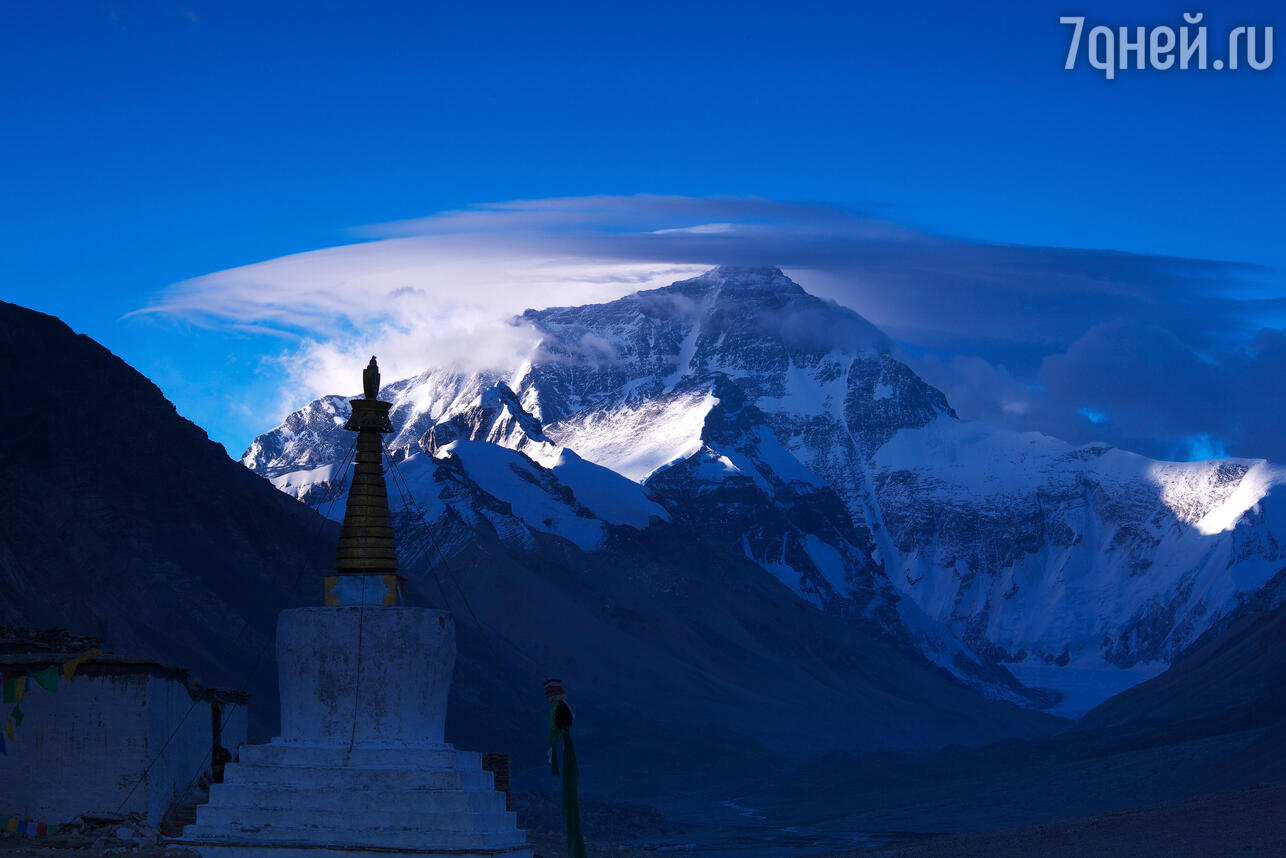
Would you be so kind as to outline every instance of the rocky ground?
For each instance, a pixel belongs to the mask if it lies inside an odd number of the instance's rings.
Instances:
[[[1286,784],[1250,788],[1157,805],[1122,810],[1016,828],[938,836],[881,847],[834,852],[817,858],[1026,858],[1033,855],[1056,858],[1110,855],[1120,858],[1203,858],[1214,855],[1253,858],[1286,855],[1286,788]],[[91,828],[42,838],[0,835],[0,858],[85,858],[89,856],[122,856],[126,858],[196,858],[195,852],[162,846],[153,839],[120,836],[115,832]],[[529,831],[529,840],[538,858],[560,858],[567,853],[564,836],[554,831]],[[592,841],[587,844],[589,858],[641,858],[658,853],[619,845]],[[617,807],[608,819],[599,808],[591,813],[601,823],[636,828],[638,819]]]
[[[0,839],[0,854],[8,858],[63,858],[97,856],[128,856],[132,858],[197,858],[196,853],[183,849],[170,848],[157,844],[131,847],[108,843],[99,843],[71,838],[23,838],[6,836]]]
[[[564,858],[567,854],[565,835],[557,834],[529,832],[528,841],[533,847],[535,858]],[[655,858],[656,852],[641,850],[615,844],[607,844],[587,841],[586,846],[589,858]]]
[[[147,826],[138,814],[122,815],[104,814],[100,816],[79,818],[53,835],[38,838],[0,832],[0,858],[87,858],[91,856],[119,856],[127,858],[196,858],[196,853],[187,849],[165,846],[157,832]],[[589,858],[637,858],[654,853],[619,845],[620,841],[642,838],[666,838],[677,831],[655,808],[625,803],[609,803],[587,800],[582,803],[582,821],[586,831]],[[562,858],[567,852],[560,801],[554,793],[521,792],[514,795],[514,805],[537,858]]]
[[[1056,858],[1110,855],[1122,858],[1202,858],[1213,856],[1286,856],[1286,784],[1274,784],[1018,827],[920,837],[887,845],[823,852],[826,837],[790,829],[746,831],[727,826],[717,831],[669,822],[657,809],[642,805],[585,801],[582,808],[589,858],[643,858],[659,852],[621,843],[651,843],[690,855],[812,856],[816,858],[1026,858],[1033,855]],[[124,858],[197,858],[192,851],[167,846],[137,816],[79,820],[51,837],[26,837],[0,832],[0,858],[82,858],[86,856],[120,856]],[[546,793],[517,793],[514,802],[536,858],[560,858],[567,854],[561,812],[556,796]]]
[[[663,839],[676,834],[679,829],[654,808],[643,805],[582,800],[581,819],[590,858],[633,858],[657,853],[619,845],[623,841],[637,841],[641,839]],[[513,806],[517,810],[519,823],[527,832],[537,858],[561,858],[567,854],[564,822],[559,796],[545,792],[519,792],[513,796]]]
[[[92,856],[119,856],[123,858],[197,858],[197,853],[183,848],[169,847],[153,841],[143,844],[133,841],[128,843],[114,838],[88,837],[77,834],[39,838],[24,837],[0,834],[0,855],[4,858],[88,858]],[[567,854],[565,837],[560,834],[531,832],[528,839],[537,858],[561,858]],[[587,842],[588,858],[642,858],[656,854],[619,845],[591,842]]]
[[[73,838],[30,838],[2,837],[0,841],[0,856],[7,858],[88,858],[92,856],[121,856],[125,858],[197,858],[197,854],[190,850],[153,844],[139,847],[129,847],[118,844],[100,843]],[[529,839],[537,858],[561,858],[566,855],[566,841],[562,836],[549,834],[532,834]],[[587,846],[589,858],[641,858],[657,854],[617,845],[589,842]]]
[[[1280,856],[1286,853],[1286,785],[1271,785],[1216,794],[1192,799],[1068,819],[1017,828],[942,836],[870,850],[851,850],[826,857],[857,856],[864,858],[1026,858],[1037,854],[1046,858],[1079,858],[1106,854],[1119,858],[1206,858],[1210,856]]]
[[[142,816],[136,813],[118,815],[104,813],[93,815],[87,814],[61,826],[56,834],[44,836],[27,836],[11,833],[0,833],[0,854],[7,858],[57,858],[74,855],[79,856],[118,855],[133,858],[195,858],[195,854],[186,850],[170,849],[163,845],[157,832],[145,823]]]

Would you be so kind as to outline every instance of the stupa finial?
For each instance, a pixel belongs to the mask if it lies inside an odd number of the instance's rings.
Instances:
[[[363,378],[364,394],[366,399],[371,400],[377,399],[380,386],[380,375],[376,357],[372,356],[368,365],[363,373]]]

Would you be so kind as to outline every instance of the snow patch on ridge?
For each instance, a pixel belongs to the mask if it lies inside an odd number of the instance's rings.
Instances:
[[[673,462],[687,458],[702,448],[701,434],[707,413],[719,402],[708,390],[699,390],[670,396],[665,399],[626,404],[611,410],[596,411],[546,427],[546,434],[559,444],[574,449],[581,457],[610,469],[638,483],[642,483],[654,472]]]
[[[458,457],[468,477],[490,495],[509,503],[515,515],[531,528],[564,537],[585,550],[593,550],[603,543],[606,533],[603,523],[551,494],[536,464],[521,454],[488,442],[457,440],[441,447],[437,457],[452,455]]]
[[[672,391],[679,382],[690,372],[692,363],[696,353],[698,340],[702,330],[702,321],[717,299],[722,286],[718,286],[710,292],[694,314],[692,324],[681,343],[676,360],[674,372],[662,381],[666,392]]]
[[[1216,461],[1185,463],[1156,462],[1148,470],[1148,476],[1160,490],[1162,499],[1178,518],[1192,524],[1201,534],[1212,535],[1232,530],[1243,516],[1257,506],[1275,485],[1286,482],[1286,469],[1275,467],[1263,460],[1225,459]]]
[[[339,463],[335,462],[310,469],[284,473],[270,479],[271,484],[280,491],[304,501],[315,507],[317,512],[335,521],[342,521],[345,514],[347,487],[343,488],[342,494],[333,497],[327,490],[339,467]],[[323,497],[316,497],[315,492],[320,492]]]
[[[815,367],[800,367],[790,356],[783,377],[783,391],[779,397],[761,396],[754,403],[765,413],[807,414],[841,414],[845,391],[844,366],[851,357],[838,352],[831,352],[820,358]]]
[[[601,519],[611,524],[630,526],[640,530],[646,528],[653,516],[667,522],[671,516],[666,510],[650,498],[640,485],[609,469],[588,461],[566,448],[561,448],[551,466],[553,472],[563,484],[570,488],[578,501]]]

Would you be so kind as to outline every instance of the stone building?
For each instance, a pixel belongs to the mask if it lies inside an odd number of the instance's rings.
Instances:
[[[222,746],[234,754],[245,739],[247,694],[202,686],[185,670],[145,658],[98,652],[95,641],[73,637],[59,631],[7,630],[0,631],[0,671],[4,673],[5,698],[0,721],[5,721],[4,756],[0,758],[0,814],[37,823],[60,824],[86,813],[141,813],[152,827],[158,827],[167,810],[210,771],[216,747]]]

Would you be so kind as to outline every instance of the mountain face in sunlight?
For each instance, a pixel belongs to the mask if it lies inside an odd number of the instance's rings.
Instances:
[[[386,386],[381,396],[394,402],[391,451],[471,472],[528,528],[569,541],[585,552],[598,551],[613,525],[647,532],[660,523],[689,527],[771,574],[807,603],[900,642],[993,697],[1041,706],[1050,699],[1015,682],[1070,690],[1089,674],[1130,669],[1141,678],[1159,669],[1252,594],[1275,606],[1286,594],[1286,506],[1270,496],[1286,472],[1261,460],[1161,463],[1102,444],[1077,447],[1037,433],[1013,433],[958,419],[945,397],[898,359],[895,344],[855,312],[810,295],[778,270],[725,268],[607,303],[527,312],[523,318],[543,334],[529,360],[503,374],[490,375],[435,368]],[[242,463],[297,497],[306,497],[331,478],[342,453],[347,401],[335,395],[314,402],[253,442]],[[521,453],[509,471],[535,470],[501,484],[477,442]],[[612,505],[635,510],[627,526],[595,512]],[[511,544],[522,545],[521,527],[509,529]]]

